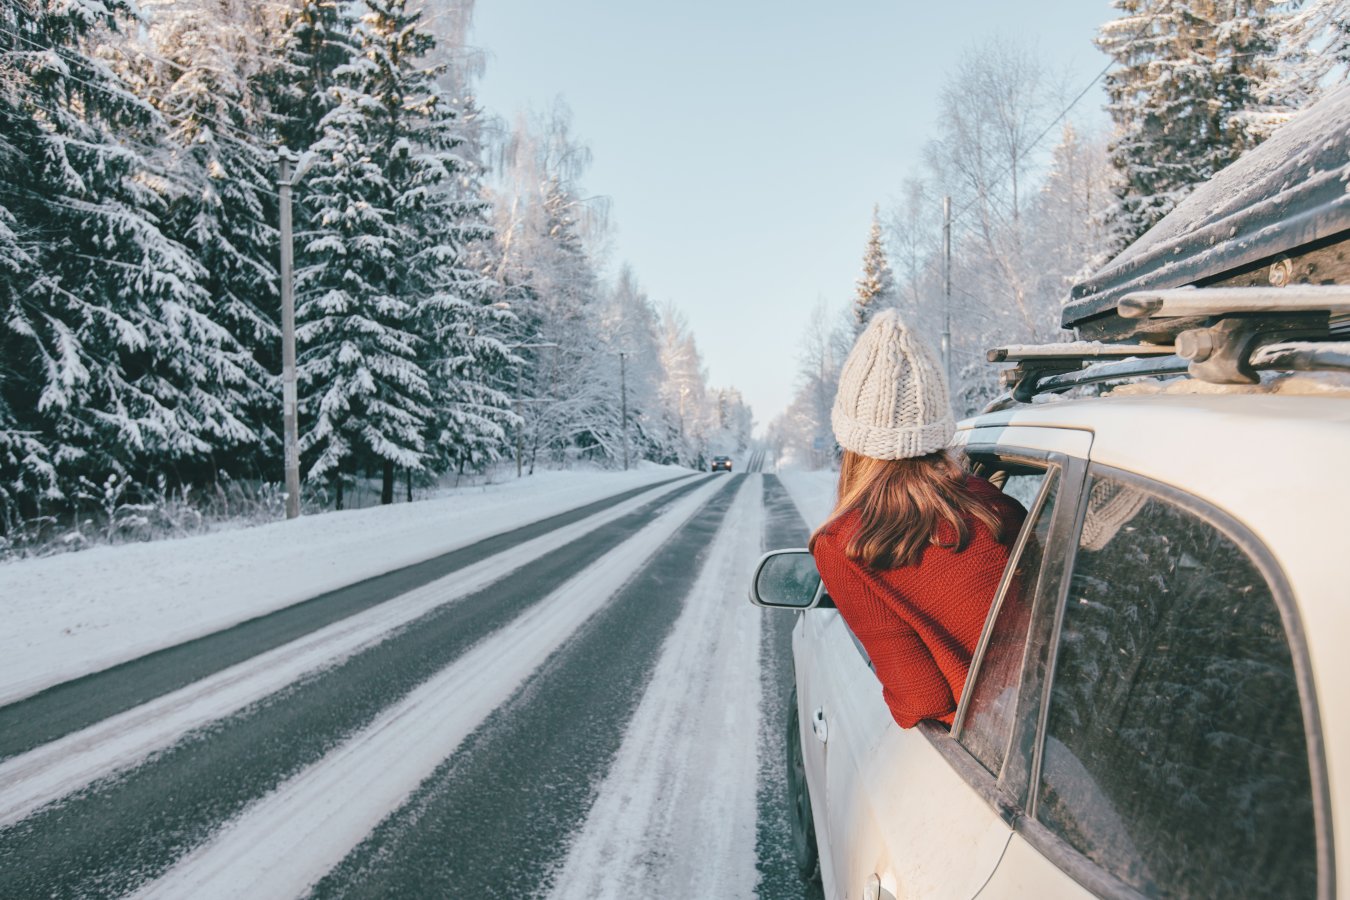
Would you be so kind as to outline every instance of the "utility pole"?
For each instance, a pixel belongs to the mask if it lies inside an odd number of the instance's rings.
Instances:
[[[944,287],[943,328],[941,340],[941,349],[942,361],[949,391],[954,389],[952,381],[950,320],[951,318],[951,196],[943,196],[943,277]]]
[[[630,462],[629,457],[628,424],[626,393],[626,351],[619,351],[621,366],[621,408],[623,443],[623,462],[625,472],[629,469]]]
[[[277,151],[280,212],[280,259],[283,384],[284,454],[286,497],[286,518],[291,519],[300,516],[300,498],[297,410],[295,315],[293,289],[293,246],[291,196],[293,167],[300,159],[284,146]]]

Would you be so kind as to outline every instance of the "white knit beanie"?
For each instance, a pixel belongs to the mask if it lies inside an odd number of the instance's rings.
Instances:
[[[945,448],[956,430],[946,385],[939,361],[929,346],[905,324],[895,309],[878,312],[857,340],[843,366],[831,418],[835,437],[842,448],[869,457],[888,460],[921,456]]]

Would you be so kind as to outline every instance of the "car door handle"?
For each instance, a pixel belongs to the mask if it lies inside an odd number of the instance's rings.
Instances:
[[[811,723],[813,732],[816,738],[822,743],[827,742],[828,732],[826,719],[823,708],[818,708],[813,712]]]

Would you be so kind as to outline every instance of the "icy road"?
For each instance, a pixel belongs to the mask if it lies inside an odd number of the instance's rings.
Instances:
[[[73,680],[0,707],[0,897],[621,897],[808,897],[789,860],[783,761],[791,614],[762,614],[744,600],[751,567],[763,548],[802,545],[807,527],[777,476],[758,473],[680,478],[629,490]]]

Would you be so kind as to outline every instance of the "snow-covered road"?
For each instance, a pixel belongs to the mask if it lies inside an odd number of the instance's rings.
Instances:
[[[786,866],[778,773],[788,620],[756,611],[743,598],[751,569],[763,545],[803,542],[806,528],[777,477],[739,474],[660,484],[507,539],[440,558],[445,574],[411,587],[373,580],[349,613],[175,688],[119,707],[117,694],[138,697],[123,673],[106,716],[36,743],[0,762],[0,884],[16,896],[290,897],[299,896],[507,896],[606,897],[673,894],[714,897],[811,897]],[[792,486],[806,514],[816,519],[816,489]],[[41,694],[24,702],[41,713]]]

